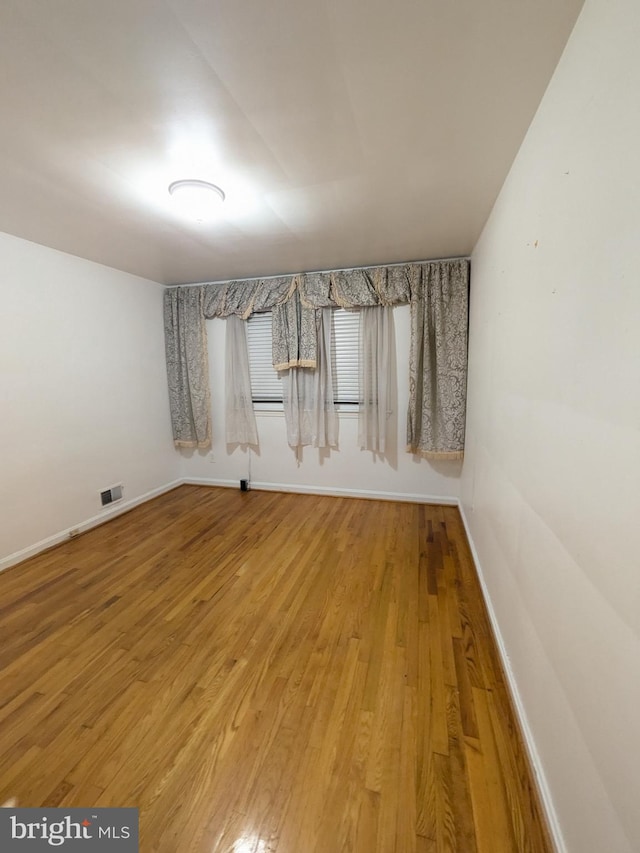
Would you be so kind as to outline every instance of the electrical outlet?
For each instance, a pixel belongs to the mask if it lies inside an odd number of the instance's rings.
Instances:
[[[208,459],[209,463],[214,463],[215,461],[215,459],[213,451],[210,451],[208,455]]]

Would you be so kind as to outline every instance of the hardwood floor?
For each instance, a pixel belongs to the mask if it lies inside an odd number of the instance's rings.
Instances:
[[[549,851],[551,847],[541,817],[459,517],[455,508],[184,486],[0,575],[0,801],[14,795],[23,806],[137,806],[140,810],[141,850],[174,853],[397,853]]]

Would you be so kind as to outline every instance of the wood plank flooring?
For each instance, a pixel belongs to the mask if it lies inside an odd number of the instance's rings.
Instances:
[[[137,806],[140,810],[141,850],[165,853],[503,853],[551,851],[488,623],[458,512],[455,508],[184,486],[0,575],[0,802],[13,795],[25,806]]]

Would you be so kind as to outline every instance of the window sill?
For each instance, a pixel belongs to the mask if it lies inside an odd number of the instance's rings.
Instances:
[[[255,415],[260,417],[265,416],[284,416],[283,403],[254,403],[254,411]],[[347,403],[336,404],[337,414],[341,417],[353,418],[358,416],[358,404]]]

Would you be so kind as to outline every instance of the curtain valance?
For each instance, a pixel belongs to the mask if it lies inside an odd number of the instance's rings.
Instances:
[[[167,368],[173,433],[176,447],[208,447],[211,442],[211,423],[205,319],[237,315],[246,320],[253,312],[272,311],[273,333],[273,360],[275,368],[315,367],[317,360],[317,310],[328,307],[358,308],[411,303],[410,399],[407,435],[408,449],[425,455],[448,456],[461,455],[463,449],[466,378],[469,261],[453,260],[366,268],[167,288],[165,295],[165,325]]]
[[[363,268],[341,271],[314,273],[303,273],[298,275],[169,288],[167,292],[177,291],[182,292],[199,287],[203,290],[202,314],[205,318],[226,317],[235,314],[247,319],[252,313],[271,310],[290,301],[297,293],[301,304],[307,308],[317,309],[327,307],[358,308],[379,305],[391,305],[409,302],[412,290],[420,281],[424,264],[405,264],[389,267]]]

